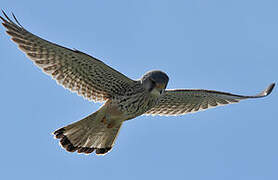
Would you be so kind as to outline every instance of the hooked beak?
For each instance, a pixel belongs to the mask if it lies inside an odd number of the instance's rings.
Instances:
[[[156,88],[160,89],[159,93],[160,91],[160,94],[164,93],[165,89],[165,84],[156,84]]]

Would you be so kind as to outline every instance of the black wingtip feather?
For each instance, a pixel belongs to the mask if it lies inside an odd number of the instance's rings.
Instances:
[[[9,22],[13,22],[12,21],[5,12],[5,11],[2,10],[3,15],[4,15]],[[1,19],[2,19],[2,18],[1,17]],[[6,22],[7,22],[7,21],[6,20]]]
[[[7,25],[11,25],[18,26],[20,28],[24,29],[22,25],[20,24],[18,20],[14,14],[13,12],[12,15],[14,19],[14,20],[13,22],[5,12],[3,9],[1,10],[3,15],[4,15],[4,17],[0,16],[0,18],[3,22],[2,24],[7,28],[5,25],[5,24]]]
[[[19,23],[19,22],[13,12],[12,15],[17,24],[22,28],[24,27]]]
[[[263,91],[256,96],[258,97],[263,97],[267,96],[271,93],[275,86],[275,83],[270,84],[266,89],[263,90]]]
[[[267,94],[265,95],[269,95],[271,93],[275,86],[275,83],[273,83],[267,88],[265,93]]]
[[[0,17],[3,22],[2,24],[6,23],[7,21],[8,20],[4,19],[4,17],[0,16]],[[3,15],[6,16],[5,12],[2,10],[4,9],[1,10]]]

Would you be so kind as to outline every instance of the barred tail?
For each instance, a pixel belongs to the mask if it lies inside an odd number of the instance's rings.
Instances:
[[[122,123],[113,127],[109,127],[101,120],[105,117],[98,111],[94,113],[81,120],[66,126],[57,130],[53,133],[57,139],[60,139],[60,145],[68,151],[71,152],[75,152],[88,154],[93,152],[95,149],[95,153],[98,155],[102,154],[103,155],[112,149],[113,145],[118,133]]]

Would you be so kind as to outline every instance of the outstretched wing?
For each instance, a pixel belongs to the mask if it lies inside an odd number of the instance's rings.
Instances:
[[[208,90],[167,90],[157,105],[145,113],[147,115],[162,115],[160,116],[182,115],[187,113],[191,113],[199,111],[204,110],[218,106],[239,102],[241,100],[251,98],[257,98],[264,97],[271,93],[272,90],[276,84],[272,83],[274,84],[269,85],[266,89],[257,95],[253,96],[245,96],[228,93]]]
[[[72,50],[58,45],[45,40],[29,32],[22,27],[13,14],[16,24],[2,11],[6,18],[1,17],[3,26],[7,29],[7,34],[11,36],[11,38],[28,57],[40,68],[47,74],[57,81],[57,83],[62,85],[66,88],[81,95],[86,99],[101,102],[115,95],[122,95],[127,91],[131,91],[132,87],[136,84],[136,81],[130,79],[124,75],[108,66],[98,59],[76,50]]]

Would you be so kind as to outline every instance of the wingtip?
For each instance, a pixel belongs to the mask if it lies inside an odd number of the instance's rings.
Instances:
[[[10,19],[3,9],[1,9],[1,12],[2,12],[2,16],[0,15],[0,18],[4,22],[2,23],[3,24],[3,23],[7,23],[8,21],[11,21]],[[3,16],[3,17],[2,17]],[[5,19],[6,18],[6,19]]]
[[[271,93],[275,86],[275,83],[270,84],[267,88],[266,88],[264,92],[266,97],[268,95]]]
[[[12,11],[12,15],[14,19],[19,26],[23,28],[23,27],[19,22],[14,13]]]
[[[275,86],[275,83],[271,83],[266,89],[261,92],[258,96],[263,97],[267,96],[271,93]]]
[[[268,96],[272,91],[274,89],[275,85],[275,83],[271,83],[269,86],[258,94],[253,96],[244,96],[244,98],[260,98]]]
[[[2,8],[1,10],[2,14],[7,18],[8,16]]]
[[[1,20],[4,22],[6,20],[0,15]],[[3,9],[1,9],[2,14],[5,15],[5,13]]]

